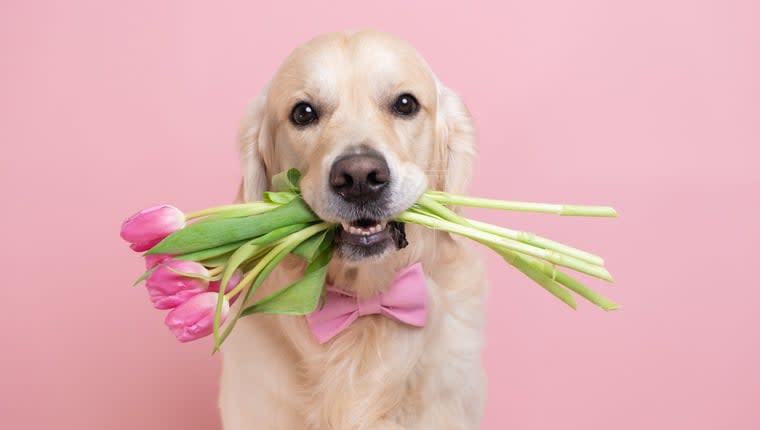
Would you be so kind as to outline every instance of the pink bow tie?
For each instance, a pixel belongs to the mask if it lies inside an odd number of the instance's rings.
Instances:
[[[428,299],[426,282],[421,263],[416,263],[399,272],[388,290],[364,300],[360,300],[341,291],[328,287],[324,306],[308,315],[307,320],[313,333],[320,344],[325,343],[345,329],[359,317],[372,314],[380,314],[397,320],[406,324],[418,327],[423,327],[427,319],[427,307]]]

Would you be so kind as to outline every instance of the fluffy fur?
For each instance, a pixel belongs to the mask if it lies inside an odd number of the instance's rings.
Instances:
[[[408,248],[369,259],[350,261],[334,258],[329,267],[328,280],[363,297],[384,290],[398,269],[421,260],[427,277],[431,307],[427,326],[419,330],[378,315],[361,317],[345,331],[322,346],[312,336],[303,316],[257,315],[241,319],[224,346],[220,406],[225,430],[262,429],[376,430],[405,429],[479,429],[485,393],[485,380],[481,360],[485,281],[482,263],[458,238],[414,226],[407,226]],[[240,194],[241,200],[258,200],[273,174],[292,166],[304,171],[303,196],[321,218],[341,221],[331,206],[326,179],[333,160],[352,145],[363,144],[379,151],[385,156],[398,186],[392,190],[396,213],[408,207],[426,187],[463,193],[468,181],[475,140],[470,116],[459,97],[440,83],[417,52],[404,42],[377,31],[331,33],[314,39],[292,53],[254,103],[242,123],[240,138],[244,174]],[[298,279],[303,266],[296,258],[286,259],[254,297],[261,297]],[[287,119],[294,104],[305,99],[316,105],[321,113],[317,127],[296,129]],[[394,117],[387,109],[393,98],[404,91],[416,95],[422,107],[418,115],[411,119]]]

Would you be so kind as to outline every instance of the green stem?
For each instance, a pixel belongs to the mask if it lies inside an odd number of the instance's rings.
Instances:
[[[267,212],[280,206],[281,205],[270,203],[257,201],[248,203],[224,205],[201,210],[185,215],[186,221],[202,217],[213,215],[228,215],[243,216],[254,215]]]
[[[315,234],[328,228],[331,225],[327,223],[319,223],[306,228],[283,239],[264,256],[251,271],[247,273],[245,277],[238,283],[238,285],[229,292],[225,294],[228,298],[232,298],[242,290],[248,284],[252,282],[267,263],[279,252],[292,246],[293,248],[303,241]]]
[[[264,268],[260,270],[260,273],[254,282],[245,294],[243,298],[239,300],[241,304],[236,315],[230,320],[219,338],[215,340],[214,352],[218,351],[221,346],[234,328],[237,322],[241,317],[246,304],[250,296],[265,280],[274,268],[290,253],[286,250],[285,250],[274,256],[274,257]]]
[[[453,222],[460,225],[473,227],[479,230],[499,236],[525,243],[541,248],[551,250],[577,258],[595,265],[604,266],[604,261],[601,257],[539,236],[532,233],[517,231],[466,218],[463,217],[437,202],[428,196],[422,195],[417,202],[418,207],[413,208],[413,212],[419,213],[425,215],[433,215],[441,219]]]
[[[428,195],[424,194],[415,202],[420,206],[421,212],[428,212],[442,219],[462,225],[472,225],[469,221],[445,206],[439,203]]]
[[[528,232],[517,231],[474,220],[466,219],[472,226],[482,231],[511,239],[526,243],[542,248],[554,251],[574,257],[589,263],[601,266],[604,265],[604,260],[600,257],[591,253],[572,247],[563,244]]]
[[[461,235],[477,241],[491,247],[501,247],[536,257],[598,278],[612,282],[612,278],[608,271],[604,268],[570,256],[543,249],[524,243],[498,236],[469,227],[417,213],[407,211],[398,216],[396,220],[422,225],[430,228],[442,230]]]
[[[576,304],[572,295],[558,285],[552,277],[547,275],[533,266],[525,256],[503,248],[496,250],[504,259],[508,263],[537,283],[550,293],[565,303],[573,309],[576,309]]]
[[[247,286],[243,281],[254,282],[240,301],[241,305],[237,314],[228,324],[223,334],[219,337],[220,313],[222,300],[220,294],[220,302],[217,303],[217,313],[215,314],[214,327],[215,346],[214,351],[218,351],[220,346],[231,332],[245,307],[247,301],[254,291],[264,280],[279,262],[302,242],[320,231],[330,228],[332,226],[327,223],[321,223],[309,227],[282,240],[275,245],[265,256],[261,258],[254,267],[238,285],[236,289]],[[230,292],[228,297],[234,297],[234,293]]]
[[[552,265],[529,256],[522,257],[532,266],[553,279],[558,283],[562,285],[594,304],[606,311],[618,309],[619,305],[602,296],[586,286],[582,283],[564,272],[558,271]]]
[[[538,203],[514,201],[497,200],[456,195],[438,191],[429,191],[424,194],[441,204],[505,210],[529,212],[547,213],[568,216],[611,217],[616,217],[617,213],[612,207],[600,206],[571,205]]]
[[[224,271],[225,267],[224,265],[221,265],[209,270],[208,269],[209,275],[210,276],[215,276],[219,274]]]

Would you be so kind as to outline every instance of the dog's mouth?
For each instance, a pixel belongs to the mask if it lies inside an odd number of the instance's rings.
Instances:
[[[346,222],[341,222],[341,230],[340,234],[342,239],[355,245],[364,246],[368,246],[383,240],[388,236],[388,222],[365,218],[350,223]]]
[[[399,222],[364,218],[349,222],[343,221],[338,228],[336,239],[336,247],[340,256],[352,260],[357,260],[369,257],[377,257],[383,255],[393,246],[397,249],[402,249],[408,244],[405,233],[404,224]]]

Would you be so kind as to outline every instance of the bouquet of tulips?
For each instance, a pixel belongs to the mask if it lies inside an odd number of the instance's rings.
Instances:
[[[323,293],[328,264],[332,255],[332,243],[336,225],[324,222],[315,215],[299,195],[299,170],[291,169],[274,176],[272,183],[273,191],[264,193],[262,201],[215,207],[188,214],[168,205],[158,206],[143,210],[125,220],[120,233],[134,251],[144,252],[147,270],[135,284],[144,282],[156,309],[171,309],[164,321],[179,341],[186,342],[213,334],[217,350],[240,318],[257,312],[302,315],[312,312],[316,308]],[[559,268],[569,269],[611,282],[612,278],[601,257],[530,233],[512,230],[462,217],[446,206],[462,206],[574,216],[616,217],[616,211],[609,207],[545,204],[494,200],[455,195],[438,191],[426,191],[413,206],[395,219],[399,226],[410,223],[467,237],[489,247],[503,257],[505,261],[572,308],[577,307],[572,292],[605,310],[613,310],[619,307]],[[250,297],[284,258],[291,254],[304,258],[307,264],[302,279],[253,303],[249,303]],[[402,248],[406,242],[402,228],[397,228],[397,245]],[[242,302],[233,318],[229,318],[230,306],[236,299]]]

